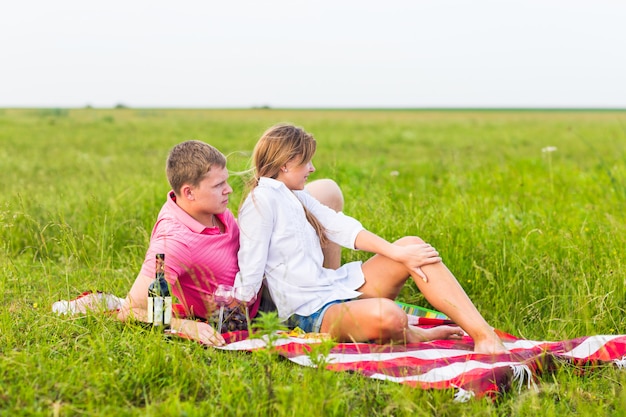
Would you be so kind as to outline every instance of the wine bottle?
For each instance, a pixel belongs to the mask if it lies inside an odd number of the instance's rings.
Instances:
[[[155,326],[164,326],[164,328],[169,328],[171,322],[172,312],[172,298],[170,293],[169,286],[165,278],[165,268],[164,270],[165,255],[159,252],[156,257],[155,279],[150,285],[148,291],[148,309],[147,307],[148,322]]]

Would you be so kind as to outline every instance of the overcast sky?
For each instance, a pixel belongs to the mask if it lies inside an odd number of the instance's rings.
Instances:
[[[0,107],[111,107],[121,103],[133,107],[246,107],[267,105],[275,107],[626,107],[626,0],[378,0],[259,0],[255,1],[65,0],[14,0],[0,5]]]

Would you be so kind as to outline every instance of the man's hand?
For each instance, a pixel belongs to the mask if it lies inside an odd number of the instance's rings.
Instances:
[[[172,328],[186,336],[203,344],[211,346],[222,346],[226,344],[224,338],[210,325],[206,323],[183,319],[173,319]]]

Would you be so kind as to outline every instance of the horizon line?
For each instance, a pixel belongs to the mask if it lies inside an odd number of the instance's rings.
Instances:
[[[376,106],[348,106],[344,107],[320,106],[302,107],[298,106],[290,107],[273,107],[268,105],[254,106],[182,106],[139,106],[135,107],[123,104],[119,104],[112,106],[93,106],[89,105],[79,106],[0,106],[0,110],[91,110],[205,110],[284,110],[307,111],[323,110],[330,111],[626,111],[626,107],[563,106],[469,106],[420,106],[410,107],[400,106],[396,107]]]

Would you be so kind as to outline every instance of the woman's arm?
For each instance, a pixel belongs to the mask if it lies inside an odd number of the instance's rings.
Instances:
[[[365,230],[359,221],[340,212],[337,212],[321,203],[307,192],[298,191],[294,193],[307,208],[320,222],[326,230],[327,239],[341,246],[351,249],[355,249],[354,244],[358,233]]]
[[[249,291],[250,294],[258,294],[261,287],[267,263],[269,247],[274,225],[274,216],[271,204],[260,192],[253,196],[254,190],[247,198],[239,211],[240,247],[238,254],[239,272],[235,277],[234,288],[251,287],[253,291]],[[252,301],[249,299],[241,299],[245,302]]]

